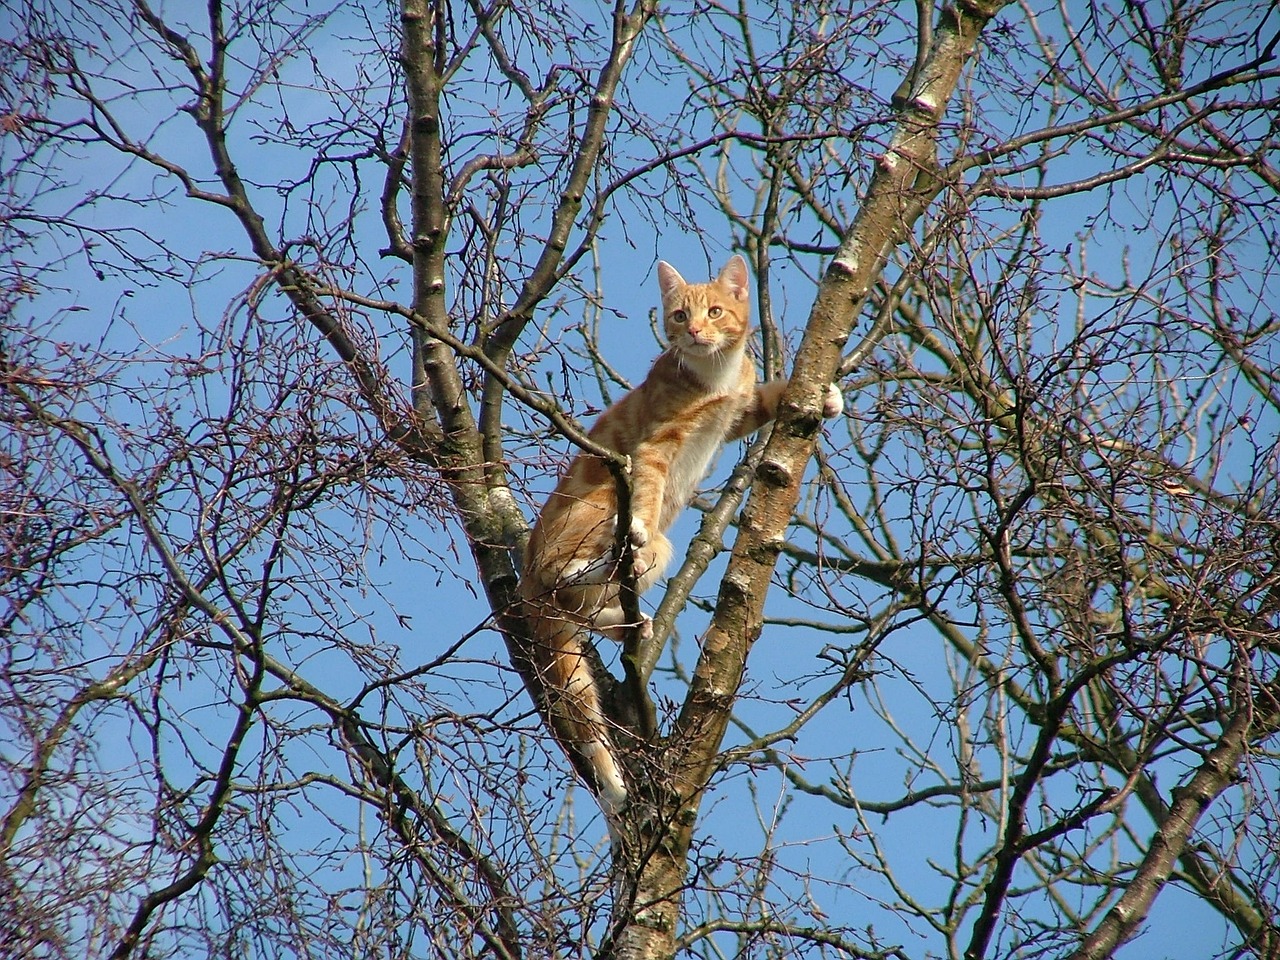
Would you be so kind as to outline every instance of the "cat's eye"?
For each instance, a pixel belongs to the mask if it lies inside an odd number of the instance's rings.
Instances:
[[[679,325],[683,325],[687,320],[687,313],[683,310],[676,310],[671,314],[670,318],[672,322]]]
[[[721,306],[711,306],[708,311],[708,318],[715,319],[720,317],[723,312]]]

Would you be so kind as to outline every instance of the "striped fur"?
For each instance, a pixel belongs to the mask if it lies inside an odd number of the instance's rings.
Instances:
[[[631,532],[638,591],[643,594],[663,573],[673,552],[665,533],[690,500],[709,463],[726,441],[746,436],[774,417],[787,381],[758,384],[754,365],[746,349],[751,320],[746,261],[735,255],[712,283],[689,284],[665,261],[657,265],[669,348],[658,357],[644,382],[604,412],[589,433],[596,443],[631,457],[633,487]],[[639,624],[626,624],[620,601],[614,546],[617,508],[614,480],[600,458],[584,453],[576,457],[543,508],[527,548],[521,590],[535,642],[533,653],[559,740],[590,771],[600,804],[612,824],[627,800],[627,788],[593,674],[583,654],[590,630],[620,642],[631,625],[646,639],[653,631],[647,615]],[[837,416],[842,406],[839,390],[830,388],[823,414]]]

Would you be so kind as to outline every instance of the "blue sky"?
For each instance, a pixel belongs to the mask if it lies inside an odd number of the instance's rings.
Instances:
[[[196,351],[200,328],[213,328],[227,309],[236,311],[232,329],[246,329],[241,298],[261,273],[229,212],[185,199],[170,181],[144,166],[87,148],[68,156],[66,188],[42,193],[37,204],[48,215],[71,210],[86,227],[113,228],[127,215],[132,248],[153,259],[159,249],[177,250],[197,267],[177,266],[177,280],[155,286],[80,251],[82,235],[48,233],[32,244],[31,263],[63,260],[40,297],[22,308],[28,317],[47,317],[51,341],[99,345],[107,353],[133,354],[142,341],[154,359]],[[364,107],[379,101],[378,72],[348,53],[360,19],[346,9],[308,38],[305,56],[283,67],[285,108],[264,88],[260,104],[243,110],[233,129],[233,147],[271,229],[294,241],[307,237],[313,217],[344,211],[361,172],[351,286],[372,296],[408,297],[409,267],[375,255],[384,242],[377,220],[378,164],[324,167],[316,190],[282,198],[269,183],[304,178],[315,154],[257,142],[283,114],[296,131],[324,121],[333,111],[327,94],[307,89],[322,80],[338,91],[338,101]],[[290,558],[293,570],[314,569],[336,577],[330,613],[346,613],[345,637],[398,650],[404,668],[423,662],[483,623],[488,614],[455,527],[421,515],[391,535],[379,511],[352,515],[339,505],[325,515],[335,537],[349,536],[364,567],[339,578],[317,537],[309,554]],[[832,880],[814,885],[813,897],[830,916],[854,923],[873,918],[879,935],[917,955],[943,951],[937,937],[876,904],[894,897],[884,881],[853,865],[836,836],[859,830],[853,813],[799,794],[784,801],[776,771],[734,771],[704,803],[704,860],[756,851],[767,832],[781,842],[788,894],[799,896],[805,876]],[[863,689],[822,715],[795,749],[809,779],[823,780],[824,757],[856,754],[851,781],[864,801],[886,800],[903,793],[905,776],[920,775],[921,759],[901,757],[880,714],[888,707],[906,735],[946,766],[958,735],[952,715],[931,708],[951,693],[953,668],[930,630],[911,626],[892,638],[878,684],[879,712]],[[682,216],[654,223],[657,205],[623,195],[612,209],[596,249],[604,309],[598,316],[601,353],[623,378],[637,381],[656,352],[647,316],[658,302],[653,262],[666,258],[691,281],[715,272],[731,253],[731,227],[699,197],[694,229]],[[1137,181],[1113,198],[1091,193],[1052,205],[1040,232],[1050,256],[1076,262],[1086,248],[1092,269],[1111,277],[1162,272],[1161,231],[1147,225],[1174,219],[1178,197],[1150,198],[1148,181]],[[908,887],[926,901],[946,897],[948,884],[927,860],[944,861],[951,815],[922,807],[871,826]],[[482,631],[469,641],[437,691],[441,702],[464,714],[498,705],[517,692],[496,635]],[[167,155],[209,183],[213,173],[188,117],[170,113],[183,101],[162,91],[131,93],[115,88],[120,114]],[[828,634],[767,626],[751,660],[747,690],[765,700],[790,698],[795,676],[816,670]],[[1121,957],[1210,956],[1221,945],[1222,929],[1174,889],[1167,889],[1146,936]],[[325,620],[301,602],[280,607],[280,626],[307,677],[335,696],[347,696],[363,683],[347,654],[327,648],[305,632]],[[812,300],[817,259],[778,262],[771,292],[782,333],[795,343]],[[687,92],[682,79],[663,78],[646,51],[628,95],[659,120],[704,122],[678,105]],[[222,669],[212,661],[180,687],[200,725],[208,724],[213,744],[228,715],[220,702]],[[103,737],[99,760],[106,767],[129,763],[130,720],[104,712],[102,730],[120,730],[120,737]],[[394,375],[408,377],[408,357],[401,334],[377,317],[367,320]],[[1003,91],[993,91],[986,118],[1018,130],[1042,122]],[[1050,356],[1077,303],[1070,295],[1050,298],[1062,315],[1042,318],[1036,343]],[[546,309],[538,320],[564,326],[597,320],[594,306],[570,292],[561,310]],[[284,748],[291,764],[341,772],[341,759],[305,742]],[[224,405],[226,385],[206,377],[179,418]],[[145,425],[153,410],[106,388],[101,395],[126,424]],[[694,608],[680,620],[681,658],[687,664],[709,615]],[[900,77],[887,54],[860,78],[885,97]],[[766,610],[771,617],[810,616],[810,608],[776,589]],[[791,708],[778,704],[749,708],[757,732],[787,721]],[[90,192],[164,195],[163,202],[78,204]],[[341,847],[347,837],[329,838],[319,810],[305,810],[296,828]],[[991,204],[982,223],[988,231],[1016,221],[1022,209]],[[263,299],[262,317],[283,324],[292,318],[286,302],[274,292]],[[120,641],[113,628],[83,636],[87,650],[114,651]],[[1055,168],[1065,180],[1106,164],[1088,155]],[[875,421],[874,397],[848,396],[852,419]],[[136,49],[116,63],[139,84],[150,82]],[[898,447],[887,454],[904,475],[919,465],[917,451]],[[572,396],[572,412],[583,414],[600,405],[594,393]],[[891,21],[879,34],[891,51],[907,49]],[[649,144],[622,136],[620,152],[644,158]],[[660,673],[656,680],[659,696],[678,696],[681,684]],[[554,477],[532,470],[528,489],[545,494]],[[905,539],[916,533],[903,498],[898,529]],[[711,488],[741,451],[732,445],[721,458]],[[662,193],[668,184],[656,173],[635,189]],[[178,543],[189,535],[177,513],[166,531]],[[676,529],[677,544],[691,535],[697,518],[690,514]],[[1254,434],[1275,438],[1274,418],[1258,420]],[[331,861],[336,875],[358,870],[355,858]],[[148,374],[144,366],[123,368],[120,383]],[[334,812],[350,825],[353,807],[336,799]],[[860,184],[855,178],[841,197],[851,210]],[[731,157],[745,169],[755,155],[736,147]],[[314,345],[315,362],[334,363],[323,344]],[[441,778],[457,777],[460,796],[468,776],[445,769]],[[1265,242],[1246,248],[1246,257],[1264,257]],[[528,706],[518,697],[503,715],[519,714]],[[715,567],[698,593],[714,594]],[[537,798],[544,783],[535,773],[528,795]],[[584,819],[592,810],[584,795],[575,808]],[[830,426],[833,444],[844,439],[842,424]],[[1275,283],[1266,278],[1257,294],[1269,298]],[[1085,308],[1105,314],[1109,304],[1100,299]],[[810,507],[817,515],[830,515],[822,499]],[[590,20],[596,7],[571,7]],[[512,423],[527,421],[510,403]],[[750,185],[735,185],[743,205]],[[559,382],[553,356],[545,368]],[[853,166],[867,172],[869,153]],[[168,762],[183,763],[176,745]],[[533,217],[530,235],[546,220]],[[481,205],[495,202],[478,190]]]

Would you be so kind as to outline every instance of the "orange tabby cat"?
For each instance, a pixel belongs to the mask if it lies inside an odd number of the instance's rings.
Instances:
[[[597,443],[631,458],[633,494],[630,532],[638,594],[644,592],[662,575],[673,551],[664,533],[688,503],[714,455],[726,441],[746,436],[774,418],[787,380],[758,384],[754,364],[746,350],[750,325],[747,265],[735,255],[712,283],[689,284],[665,261],[657,265],[669,348],[657,358],[646,380],[603,413],[588,435]],[[611,821],[627,800],[627,789],[612,746],[594,678],[583,654],[588,629],[620,642],[629,626],[637,626],[643,639],[653,632],[649,617],[628,625],[621,605],[614,545],[617,508],[615,482],[601,458],[582,452],[573,461],[540,514],[526,551],[521,591],[535,640],[534,659],[542,678],[559,735],[568,750],[579,755],[593,775],[600,805]],[[824,405],[823,416],[836,417],[844,406],[838,388],[830,386]]]

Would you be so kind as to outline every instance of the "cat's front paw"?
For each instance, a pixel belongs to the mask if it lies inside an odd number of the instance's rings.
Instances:
[[[824,418],[831,419],[840,416],[844,409],[844,404],[842,392],[838,384],[828,384],[823,406],[822,414]]]
[[[650,538],[647,526],[640,517],[632,516],[629,531],[629,538],[634,548],[642,547],[649,543]],[[615,514],[611,522],[611,530],[616,534],[618,518]]]

